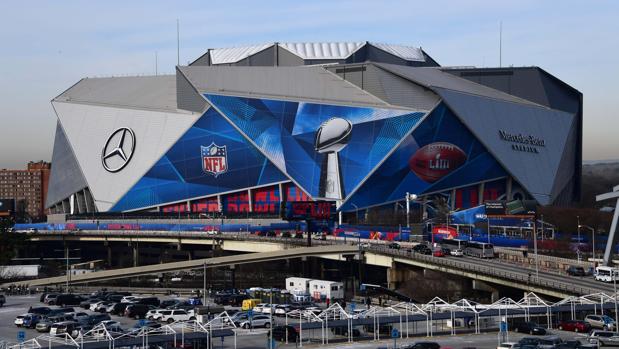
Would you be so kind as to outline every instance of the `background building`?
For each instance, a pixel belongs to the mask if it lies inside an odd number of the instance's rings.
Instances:
[[[488,200],[521,198],[535,200],[542,205],[568,205],[579,197],[582,130],[582,94],[540,68],[443,68],[420,48],[367,42],[351,43],[283,43],[210,50],[188,66],[178,66],[175,76],[84,78],[51,101],[58,117],[47,206],[57,213],[128,211],[256,213],[277,214],[283,201],[335,200],[340,210],[351,212],[373,207],[401,207],[407,192],[417,194],[418,202],[431,207],[432,198],[441,197],[452,209],[472,207]]]
[[[0,170],[0,199],[5,207],[19,216],[26,214],[26,218],[37,219],[45,217],[45,204],[49,181],[51,164],[43,161],[37,162],[29,162],[25,170],[18,170],[4,169]],[[1,207],[0,211],[4,211]]]

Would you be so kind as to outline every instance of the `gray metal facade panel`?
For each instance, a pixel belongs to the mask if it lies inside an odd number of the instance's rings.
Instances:
[[[186,78],[181,72],[177,70],[176,80],[177,92],[177,108],[197,112],[201,112],[205,110],[207,106],[207,103],[204,98],[200,95]]]
[[[523,104],[534,105],[538,104],[529,101],[494,89],[453,75],[442,71],[442,69],[425,67],[412,67],[389,64],[376,63],[376,65],[390,72],[417,83],[430,88],[441,88],[485,97],[500,100]]]
[[[177,111],[176,75],[163,75],[161,76],[123,77],[99,78],[87,78],[83,79],[53,100],[62,102],[84,103],[151,110],[160,110]]]
[[[367,45],[367,60],[374,62],[379,62],[388,64],[403,65],[407,65],[407,61],[401,58],[391,54],[371,45]]]
[[[52,165],[45,207],[48,208],[68,197],[72,194],[88,186],[73,152],[60,123],[61,122],[57,122],[52,157]]]
[[[575,164],[578,152],[578,121],[575,117],[571,125],[569,135],[565,145],[563,154],[562,154],[558,169],[556,174],[552,192],[553,198],[558,198],[561,193],[567,190],[573,191],[573,188],[566,188],[574,185],[575,177],[578,173]]]
[[[255,66],[275,66],[275,53],[276,51],[275,46],[272,46],[255,54],[245,59],[249,63],[246,65]]]
[[[335,66],[327,67],[328,70],[337,74],[344,79],[358,86],[366,91],[390,104],[414,109],[429,110],[433,108],[440,99],[435,93],[428,89],[395,75],[372,64],[366,64],[362,65],[355,65]]]
[[[378,81],[379,81],[387,97],[387,101],[391,104],[414,108],[418,108],[426,110],[432,109],[440,99],[438,95],[428,89],[404,79],[377,67],[370,65],[368,68],[369,77],[375,74]]]
[[[200,113],[183,114],[167,112],[125,108],[119,108],[79,103],[71,103],[52,101],[56,112],[67,139],[83,173],[96,204],[98,211],[106,212],[139,180],[200,117]],[[105,170],[101,162],[101,156],[102,150],[111,134],[120,127],[130,128],[135,134],[135,149],[131,159],[122,171],[112,173]]]
[[[574,117],[571,114],[546,108],[506,102],[453,91],[447,89],[437,88],[436,90],[450,108],[458,115],[471,131],[488,149],[503,166],[540,204],[545,205],[553,202],[553,188],[562,155],[564,151]],[[531,135],[545,140],[545,146],[536,147],[539,153],[514,150],[513,146],[519,143],[502,140],[499,134],[500,130],[516,135],[521,134],[525,136]]]
[[[210,66],[210,53],[208,50],[207,52],[198,58],[194,61],[189,64],[191,66]]]
[[[279,66],[301,66],[305,64],[303,59],[300,57],[283,48],[278,47],[277,52],[277,62]]]
[[[289,99],[330,103],[359,104],[385,106],[384,102],[377,98],[320,67],[226,67],[219,66],[215,67],[178,67],[200,93],[210,93],[270,98]]]

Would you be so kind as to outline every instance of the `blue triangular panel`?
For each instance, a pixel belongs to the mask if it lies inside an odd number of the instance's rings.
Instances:
[[[205,113],[123,197],[111,210],[121,211],[153,206],[182,200],[279,182],[289,180],[277,168],[222,117],[218,112],[211,108]],[[201,148],[213,145],[225,150],[216,152],[217,157],[226,157],[219,163],[225,163],[225,170],[222,166],[217,173],[209,172],[204,168],[204,156],[211,156],[207,151],[206,155]]]
[[[325,155],[317,152],[314,146],[316,134],[324,122],[332,118],[346,119],[352,126],[346,145],[339,153],[339,167],[342,180],[344,197],[353,192],[360,184],[401,140],[408,133],[417,125],[425,113],[394,109],[326,105],[311,103],[283,101],[216,95],[205,95],[208,101],[213,105],[259,148],[274,164],[313,197],[321,197],[319,193],[322,167]]]
[[[424,121],[405,137],[401,143],[380,166],[342,206],[342,210],[352,210],[355,206],[364,207],[381,204],[390,201],[403,200],[407,192],[419,195],[426,193],[437,192],[477,182],[506,176],[506,172],[481,143],[477,140],[445,105],[439,105]]]

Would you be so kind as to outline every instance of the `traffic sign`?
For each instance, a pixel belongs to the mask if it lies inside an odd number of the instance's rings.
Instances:
[[[400,335],[399,330],[397,328],[393,328],[391,332],[391,338],[398,338]]]
[[[26,337],[25,331],[18,331],[17,335],[17,339],[20,343],[25,341],[25,337]]]
[[[500,332],[507,332],[508,330],[507,322],[503,321],[501,321],[500,324]]]
[[[140,319],[138,322],[138,326],[143,327],[146,325],[146,320],[144,319]]]
[[[253,316],[253,311],[254,310],[250,309],[247,311],[247,315],[250,320]]]

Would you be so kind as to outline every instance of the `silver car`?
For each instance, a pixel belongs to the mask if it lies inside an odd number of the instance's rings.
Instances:
[[[270,317],[265,315],[257,315],[250,319],[252,320],[247,320],[240,322],[240,327],[246,329],[259,327],[270,328],[271,324]]]
[[[606,315],[587,315],[584,320],[585,322],[590,324],[592,328],[594,328],[606,330],[614,330],[615,326],[615,321],[610,317]]]

